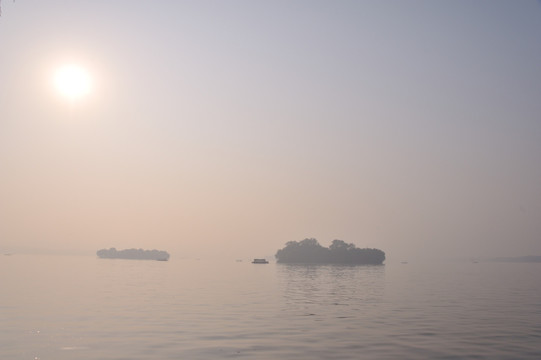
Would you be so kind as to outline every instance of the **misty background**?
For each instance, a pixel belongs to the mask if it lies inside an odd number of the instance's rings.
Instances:
[[[156,1],[3,1],[0,22],[0,252],[94,253],[100,247],[164,249],[175,257],[256,257],[272,255],[288,241],[314,237],[325,247],[334,239],[385,250],[388,260],[421,258],[541,255],[541,4],[536,1]],[[54,68],[65,62],[75,62],[88,68],[95,83],[91,96],[72,104],[58,97],[50,83]]]

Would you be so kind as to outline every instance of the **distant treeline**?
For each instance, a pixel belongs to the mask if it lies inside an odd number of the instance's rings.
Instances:
[[[133,249],[117,250],[114,247],[109,249],[102,249],[97,251],[97,256],[101,258],[110,258],[133,259],[158,260],[163,261],[167,261],[170,256],[166,251],[154,250]]]
[[[489,261],[498,262],[541,262],[541,256],[528,255],[530,256],[510,257],[500,257],[489,259]]]
[[[333,240],[331,245],[327,248],[320,245],[316,239],[310,238],[299,241],[293,241],[287,242],[285,247],[277,251],[275,256],[278,263],[317,263],[340,264],[366,264],[377,265],[382,264],[385,259],[385,254],[382,250],[365,248],[356,248],[354,244],[349,244],[341,240]]]

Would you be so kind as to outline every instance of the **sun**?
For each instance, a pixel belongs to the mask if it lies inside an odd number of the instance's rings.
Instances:
[[[76,100],[84,97],[90,93],[92,88],[92,79],[89,72],[83,67],[72,64],[59,67],[54,74],[54,85],[59,94],[71,100]]]

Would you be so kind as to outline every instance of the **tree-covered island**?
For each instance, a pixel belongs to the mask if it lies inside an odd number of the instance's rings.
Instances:
[[[150,260],[167,261],[170,256],[166,251],[156,250],[131,249],[119,250],[115,248],[111,248],[109,249],[101,249],[97,251],[97,256],[101,258],[118,259],[133,259]]]
[[[349,244],[341,240],[333,240],[331,245],[327,248],[320,245],[316,239],[311,238],[300,241],[289,241],[283,249],[278,250],[275,256],[278,263],[313,263],[324,264],[357,264],[378,265],[382,264],[385,259],[385,254],[382,250],[366,248],[356,248],[354,244]]]

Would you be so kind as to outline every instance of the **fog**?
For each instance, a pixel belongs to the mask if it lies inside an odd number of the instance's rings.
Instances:
[[[383,249],[388,261],[423,258],[541,255],[541,101],[541,7],[537,1],[340,1],[247,1],[79,2],[23,0],[15,2],[3,1],[0,22],[0,251],[94,254],[101,247],[163,249],[171,253],[171,259],[212,257],[245,258],[272,256],[289,241],[315,238],[325,247],[337,238],[360,247]],[[73,101],[57,94],[51,80],[56,67],[72,62],[88,69],[93,84],[89,95]]]

